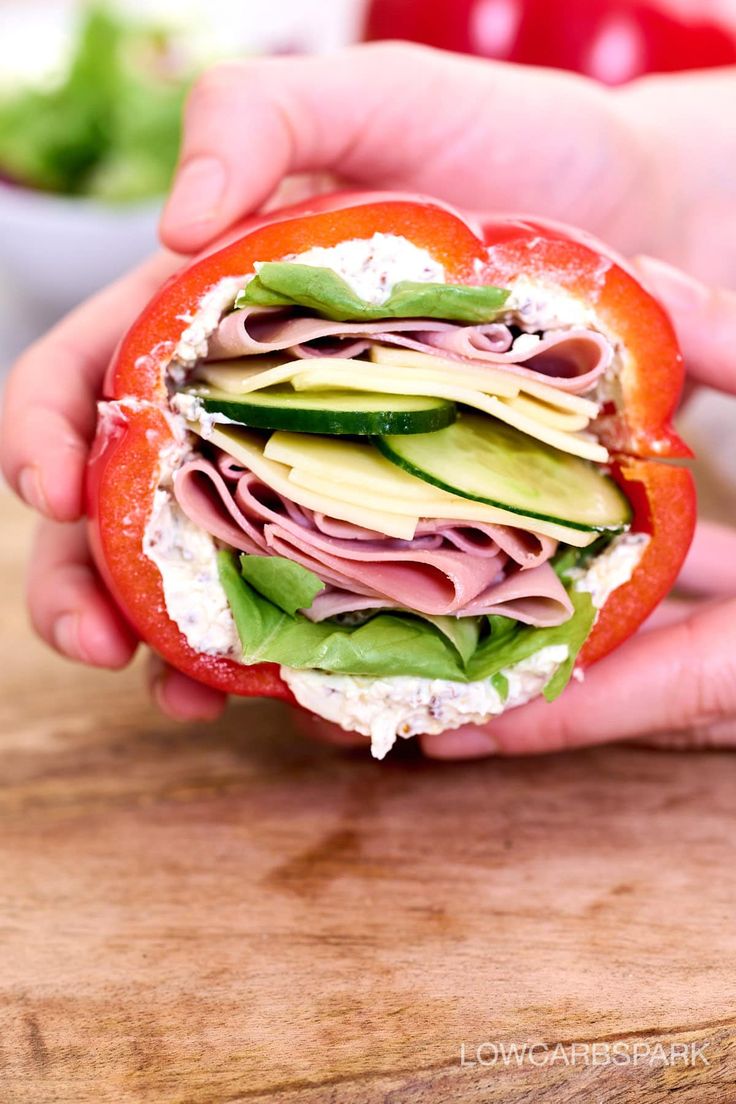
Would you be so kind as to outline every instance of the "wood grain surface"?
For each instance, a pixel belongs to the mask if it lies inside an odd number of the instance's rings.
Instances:
[[[156,715],[146,700],[138,665],[120,675],[83,670],[53,656],[31,638],[22,607],[21,564],[31,527],[25,512],[0,495],[3,600],[0,709],[0,1103],[5,1104],[235,1104],[395,1104],[616,1102],[730,1104],[736,1100],[736,758],[725,754],[674,755],[621,747],[533,760],[433,766],[407,751],[379,765],[362,756],[311,746],[290,731],[288,712],[273,703],[241,703],[214,727],[178,726]],[[504,1066],[487,1044],[563,1044],[563,1048]],[[694,1064],[666,1064],[672,1044],[700,1046]],[[630,1060],[604,1064],[606,1043]],[[650,1058],[632,1061],[634,1043],[650,1049]],[[597,1065],[584,1050],[599,1043]]]

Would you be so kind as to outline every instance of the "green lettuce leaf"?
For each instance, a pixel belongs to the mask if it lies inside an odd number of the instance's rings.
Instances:
[[[504,617],[488,617],[491,633],[480,644],[466,668],[467,679],[474,680],[492,678],[503,670],[529,657],[546,646],[564,644],[568,646],[568,657],[545,686],[543,692],[548,701],[552,701],[561,694],[570,679],[577,656],[591,630],[596,612],[588,593],[569,590],[574,609],[572,617],[562,625],[545,628],[534,628]]]
[[[241,576],[261,595],[292,617],[296,614],[297,610],[309,608],[317,594],[324,590],[324,584],[317,575],[295,562],[282,557],[243,554],[240,559]]]
[[[316,593],[317,577],[304,569],[291,573],[277,560],[270,574],[263,562],[268,557],[242,556],[241,564],[251,581],[242,576],[233,553],[219,553],[219,574],[235,620],[246,663],[273,662],[299,669],[317,669],[329,672],[380,677],[403,675],[463,682],[490,679],[504,701],[508,693],[508,682],[502,671],[550,645],[566,644],[569,656],[544,687],[544,695],[550,701],[557,697],[568,683],[579,652],[592,627],[595,611],[589,593],[570,591],[575,613],[565,624],[548,628],[535,628],[501,616],[482,618],[421,617],[413,614],[379,613],[360,625],[339,625],[333,622],[314,623],[295,611],[308,607]],[[479,642],[479,631],[484,620],[488,634]]]
[[[460,659],[453,645],[432,625],[412,616],[381,614],[358,627],[338,626],[333,623],[313,623],[303,616],[292,617],[263,597],[240,575],[235,559],[229,552],[220,552],[219,557],[220,578],[231,608],[243,649],[242,657],[245,663],[272,662],[281,663],[297,669],[318,669],[332,672],[379,677],[400,674],[465,682]]]
[[[478,644],[483,619],[479,617],[471,617],[435,616],[422,614],[418,616],[432,624],[452,643],[459,655],[464,666],[468,663],[475,651]]]
[[[343,279],[330,269],[288,262],[268,262],[260,265],[257,274],[236,297],[234,308],[238,309],[247,305],[304,307],[334,321],[368,321],[391,317],[401,318],[422,317],[475,323],[492,321],[502,309],[510,293],[502,288],[402,281],[395,285],[388,300],[380,305],[374,305],[360,298]]]
[[[491,677],[490,681],[493,687],[498,693],[502,703],[505,703],[508,697],[509,689],[509,683],[507,677],[500,672],[498,672]]]

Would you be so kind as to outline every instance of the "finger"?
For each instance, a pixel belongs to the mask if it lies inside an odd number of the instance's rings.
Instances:
[[[713,522],[700,521],[692,547],[678,581],[678,587],[705,596],[723,596],[736,593],[736,530]],[[422,737],[423,748],[428,755],[438,758],[471,758],[498,753],[500,749],[493,738],[496,721],[481,729],[472,725],[434,736]],[[689,619],[706,607],[712,608],[714,604],[688,598],[673,597],[660,604],[642,626],[640,632],[649,632],[678,624]],[[684,742],[696,740],[698,734],[669,733],[648,738],[662,746],[679,746]],[[718,725],[701,730],[701,738],[725,742],[732,729],[732,722],[724,722],[725,729]]]
[[[369,738],[353,731],[347,731],[302,709],[294,709],[291,716],[293,726],[300,734],[308,739],[322,743],[347,748],[360,748],[367,749],[369,745]]]
[[[148,669],[148,680],[151,696],[161,712],[175,720],[186,721],[213,721],[220,717],[227,705],[227,696],[220,692],[192,679],[170,666],[157,656],[152,654],[149,658]]]
[[[702,599],[684,598],[673,596],[660,603],[640,627],[639,632],[647,632],[678,623],[687,619],[708,605],[714,605],[713,599],[709,602]]]
[[[614,232],[617,245],[628,252],[640,247],[647,208],[646,179],[641,143],[632,137],[629,124],[614,110],[615,98],[595,83],[574,75],[478,61],[409,44],[379,43],[347,49],[329,57],[271,58],[219,64],[202,76],[188,99],[180,164],[160,228],[163,242],[177,251],[194,252],[266,200],[284,176],[297,172],[331,172],[355,185],[421,191],[471,209],[531,209],[593,230]],[[610,215],[626,206],[626,233]],[[534,167],[530,172],[530,145],[519,136],[533,133]]]
[[[736,359],[733,352],[736,347],[736,292],[722,288],[712,288],[662,261],[650,257],[640,256],[633,262],[647,287],[666,309],[672,318],[690,376],[698,382],[736,395]]]
[[[163,252],[77,308],[23,354],[11,372],[4,398],[0,435],[2,468],[8,482],[30,506],[49,517],[62,521],[73,520],[81,515],[83,477],[89,442],[93,433],[103,376],[120,336],[162,282],[181,262]]]
[[[305,173],[301,174],[293,174],[283,179],[269,196],[265,203],[259,208],[259,212],[267,213],[283,207],[299,204],[319,196],[333,193],[345,187],[344,183],[332,174],[326,173]]]
[[[423,736],[425,753],[440,758],[461,758],[495,754],[529,754],[687,730],[699,731],[723,724],[736,713],[736,600],[706,605],[685,621],[635,636],[619,650],[585,672],[583,683],[573,681],[559,700],[550,705],[541,699],[503,714],[482,727],[436,736]]]
[[[704,596],[723,596],[736,595],[736,529],[716,522],[701,520],[698,524],[692,545],[677,582],[678,589]]]
[[[90,561],[83,523],[67,524],[44,521],[38,527],[31,557],[27,586],[28,605],[32,624],[42,638],[64,656],[96,666],[118,669],[129,662],[136,648],[136,638],[120,615],[100,583]]]
[[[645,737],[636,743],[665,750],[703,750],[736,747],[736,715],[723,721],[707,726],[674,733],[656,734]]]

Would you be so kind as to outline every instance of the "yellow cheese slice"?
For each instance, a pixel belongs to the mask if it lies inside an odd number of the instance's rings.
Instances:
[[[300,505],[320,513],[403,540],[412,540],[419,520],[417,514],[389,512],[364,506],[353,496],[352,500],[341,500],[326,493],[314,493],[305,488],[299,488],[289,480],[289,468],[264,457],[262,439],[246,430],[234,429],[214,429],[207,439],[244,465],[274,490]],[[194,433],[198,432],[198,426],[190,422],[189,427]]]
[[[311,434],[277,431],[272,434],[262,451],[265,457],[299,471],[330,479],[337,484],[348,484],[355,490],[370,490],[384,492],[395,498],[413,499],[419,504],[430,505],[448,493],[421,480],[393,464],[383,456],[370,444]],[[418,504],[417,509],[405,512],[421,514]]]
[[[390,379],[407,387],[399,393],[406,394],[437,393],[437,386],[450,384],[502,398],[512,409],[542,425],[566,433],[575,433],[587,427],[591,410],[594,416],[598,407],[584,399],[576,405],[562,406],[547,400],[558,396],[554,389],[539,386],[540,396],[533,395],[524,386],[522,395],[517,380],[509,374],[483,369],[466,369],[454,362],[419,353],[415,355],[430,365],[429,371],[400,364],[402,350],[399,354],[390,374]],[[342,358],[317,358],[280,363],[276,357],[255,357],[201,365],[197,376],[217,389],[229,394],[247,394],[264,388],[289,382],[306,371],[322,368],[339,373],[339,384],[344,386],[347,374],[351,380],[360,381],[361,389],[374,390],[386,377],[369,362]],[[393,354],[398,351],[378,348],[375,352]]]
[[[380,370],[390,369],[390,375],[394,378],[433,380],[456,383],[460,386],[501,397],[512,397],[520,393],[522,379],[509,373],[489,368],[480,368],[410,350],[378,346],[371,349],[371,362],[362,362],[371,365],[371,373],[376,373]],[[310,360],[303,363],[302,367],[314,366]]]
[[[420,509],[422,518],[439,518],[466,524],[481,523],[519,528],[577,547],[587,547],[599,534],[569,529],[561,525],[534,518],[530,518],[483,503],[479,503],[450,496],[451,500],[436,501],[430,505],[413,500]],[[390,497],[382,492],[376,492],[361,488],[359,492],[346,483],[337,484],[332,480],[293,468],[289,478],[289,485],[321,495],[329,489],[333,495],[345,494],[359,497],[361,504],[372,510],[396,511],[399,515],[413,505],[408,499]]]
[[[264,456],[290,469],[289,485],[342,500],[359,501],[371,510],[382,510],[388,513],[418,513],[421,518],[441,518],[455,521],[482,522],[521,528],[579,547],[586,547],[598,534],[585,532],[556,523],[528,517],[497,507],[463,498],[429,484],[395,466],[370,445],[313,435],[277,432],[271,436],[264,449]]]
[[[436,379],[440,382],[448,382],[448,372],[452,382],[469,389],[510,399],[522,392],[559,411],[574,413],[592,420],[599,414],[597,404],[580,396],[567,394],[547,385],[505,372],[464,365],[460,362],[416,351],[376,346],[371,353],[372,361],[337,358],[284,359],[278,356],[263,356],[204,363],[199,366],[196,376],[217,389],[232,394],[244,394],[286,382],[308,367],[333,366],[363,381],[363,389],[374,390],[371,363],[394,368],[406,379]]]
[[[284,357],[249,357],[201,364],[197,371],[197,379],[202,380],[219,390],[234,394],[246,394],[257,390],[286,382],[306,368],[332,368],[336,371],[348,373],[351,377],[362,381],[361,389],[375,390],[371,382],[377,371],[371,361],[336,357],[317,357],[301,359],[288,358]],[[482,369],[464,370],[456,363],[425,356],[426,366],[418,373],[416,368],[402,364],[400,357],[391,376],[400,375],[407,378],[436,378],[441,382],[448,379],[447,365],[451,370],[452,381],[467,387],[506,397],[516,396],[520,390],[519,381],[508,373]],[[434,360],[439,360],[439,368],[434,365]]]
[[[233,394],[245,394],[289,381],[295,372],[303,368],[303,361],[298,361],[269,358],[253,357],[229,361],[205,363],[201,364],[197,371],[197,379],[202,380],[218,390]]]
[[[555,407],[584,414],[590,419],[597,417],[599,410],[598,404],[589,399],[562,391],[548,384],[498,369],[475,366],[445,357],[397,347],[373,346],[370,352],[371,359],[374,363],[395,368],[409,368],[420,371],[425,376],[429,373],[439,372],[445,377],[448,372],[452,374],[452,378],[463,385],[490,394],[503,395],[509,393],[500,388],[510,385]]]
[[[606,448],[590,437],[562,431],[535,419],[524,410],[516,409],[499,398],[460,386],[447,376],[447,382],[436,379],[413,378],[408,379],[395,369],[385,369],[377,366],[370,378],[375,390],[388,394],[429,396],[448,399],[484,412],[561,451],[599,463],[605,463],[609,457]],[[310,360],[302,371],[292,377],[291,384],[297,390],[310,390],[336,387],[361,391],[365,389],[365,379],[349,376],[342,367],[323,361],[316,367]]]
[[[554,407],[527,394],[520,394],[514,398],[501,400],[510,408],[530,417],[535,421],[564,432],[573,433],[586,430],[590,423],[587,415],[561,409]]]

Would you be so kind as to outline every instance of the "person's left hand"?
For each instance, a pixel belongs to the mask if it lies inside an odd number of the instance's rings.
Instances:
[[[84,477],[103,377],[119,338],[164,280],[182,263],[174,254],[161,253],[75,310],[26,351],[14,367],[4,396],[1,435],[3,473],[24,500],[45,517],[38,526],[30,561],[27,591],[30,616],[37,633],[63,656],[99,667],[121,668],[131,660],[138,643],[97,574],[91,560],[83,514]],[[168,667],[152,655],[149,670],[152,693],[161,709],[181,719],[211,719],[223,711],[224,697]]]

